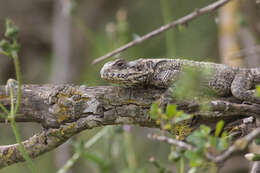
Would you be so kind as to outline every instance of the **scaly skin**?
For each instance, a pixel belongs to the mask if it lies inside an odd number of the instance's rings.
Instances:
[[[130,87],[145,87],[150,86],[160,88],[167,88],[176,82],[186,66],[199,72],[205,70],[210,72],[206,79],[206,86],[215,92],[218,96],[225,96],[232,95],[241,100],[259,103],[260,101],[256,96],[255,85],[260,83],[260,68],[245,68],[231,67],[226,65],[206,62],[202,62],[192,61],[180,59],[140,59],[133,61],[126,61],[121,59],[117,59],[119,60],[112,61],[105,64],[101,70],[101,78],[109,81],[113,83],[118,83]]]

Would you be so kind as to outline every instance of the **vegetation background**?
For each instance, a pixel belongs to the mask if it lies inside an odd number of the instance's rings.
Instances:
[[[3,38],[5,18],[10,18],[20,28],[19,41],[21,45],[20,57],[23,83],[28,84],[61,83],[72,83],[80,85],[85,84],[89,86],[104,85],[111,85],[100,79],[99,71],[105,61],[94,65],[90,63],[96,58],[171,21],[172,21],[212,2],[207,0],[197,0],[193,3],[189,0],[146,0],[138,1],[116,0],[58,0],[54,1],[48,0],[19,0],[1,0],[0,5],[0,37]],[[259,66],[260,58],[260,49],[258,45],[260,40],[260,8],[255,1],[238,0],[232,4],[212,14],[200,17],[192,21],[186,26],[181,26],[153,38],[122,53],[116,57],[129,59],[146,58],[180,58],[227,63],[231,65],[250,66]],[[102,172],[139,173],[158,172],[148,160],[152,156],[165,166],[174,168],[173,164],[167,157],[170,149],[168,145],[148,140],[146,137],[148,132],[156,130],[144,128],[125,126],[119,126],[111,129],[106,135],[87,151],[73,167],[71,172]],[[96,134],[100,129],[95,129],[90,131],[86,131],[76,136],[59,149],[43,155],[34,160],[35,165],[40,173],[57,171],[77,148],[82,142],[86,141]],[[13,65],[11,59],[0,55],[0,82],[3,86],[8,79],[15,77]],[[222,172],[246,172],[248,168],[248,161],[242,157],[238,156],[230,160]],[[0,124],[0,145],[15,143],[15,139],[11,129],[8,124]],[[24,139],[41,130],[37,124],[19,123],[19,129]],[[23,162],[0,170],[1,173],[28,172],[28,168]],[[225,23],[224,19],[228,19],[231,14],[231,22]]]

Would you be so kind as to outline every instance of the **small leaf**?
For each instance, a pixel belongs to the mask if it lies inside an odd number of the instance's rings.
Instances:
[[[193,115],[187,114],[186,114],[182,112],[182,115],[177,117],[174,122],[177,123],[181,122],[182,121],[192,119]]]
[[[178,31],[182,32],[183,30],[184,32],[185,28],[182,24],[179,24],[178,27]]]
[[[227,137],[227,131],[224,131],[221,136],[222,139],[226,139]]]
[[[168,117],[171,118],[176,114],[177,110],[177,106],[173,104],[168,104],[166,110],[166,112]]]
[[[197,130],[195,131],[185,139],[190,143],[193,144],[199,148],[203,148],[206,144],[207,142],[206,136],[202,133],[201,134],[201,130]]]
[[[211,130],[211,128],[205,125],[201,125],[200,127],[201,131],[202,134],[206,136],[209,135],[209,134]]]
[[[163,129],[168,130],[172,129],[171,128],[171,124],[167,124],[163,126]]]
[[[161,118],[165,120],[168,120],[168,116],[167,115],[163,113],[162,115],[161,113]]]
[[[5,36],[13,39],[14,41],[16,38],[18,33],[18,29],[10,19],[7,19],[6,22],[6,29]]]
[[[222,130],[224,125],[224,121],[223,120],[221,120],[219,121],[218,122],[216,126],[215,135],[215,137],[218,137],[220,134]]]
[[[158,102],[154,102],[151,107],[150,110],[150,115],[152,119],[157,119],[158,118],[158,114],[159,110],[158,112],[159,108],[159,103]]]
[[[258,137],[254,139],[254,141],[256,145],[260,145],[260,137]]]
[[[260,99],[260,85],[256,85],[257,97],[259,97]]]
[[[201,166],[204,162],[203,158],[202,160],[202,155],[203,153],[199,151],[186,150],[184,154],[187,159],[189,159],[190,165],[192,167],[196,167]]]
[[[217,145],[217,138],[213,136],[210,136],[209,139],[210,146],[212,146],[216,147]]]
[[[227,149],[228,145],[227,140],[223,138],[222,138],[218,140],[218,143],[216,148],[218,151],[222,151],[226,149]]]
[[[10,48],[10,42],[4,39],[5,40],[1,40],[0,43],[0,47],[2,50],[0,51],[6,53],[9,52]]]
[[[175,116],[176,117],[181,117],[184,113],[185,112],[181,110],[177,112]]]

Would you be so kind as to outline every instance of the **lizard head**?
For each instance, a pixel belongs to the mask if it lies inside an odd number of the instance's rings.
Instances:
[[[148,64],[143,61],[143,59],[141,59],[134,61],[129,61],[129,62],[122,59],[116,59],[118,60],[108,62],[104,65],[100,72],[101,76],[101,78],[113,83],[118,83],[127,86],[143,86],[147,84],[149,78],[151,73],[152,73],[151,68],[148,68]]]

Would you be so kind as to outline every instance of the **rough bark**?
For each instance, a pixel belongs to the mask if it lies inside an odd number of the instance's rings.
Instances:
[[[111,86],[103,86],[93,87],[66,85],[50,85],[24,85],[22,89],[22,99],[21,106],[16,118],[16,122],[36,122],[41,124],[45,128],[42,132],[33,136],[24,142],[25,148],[31,157],[36,157],[59,146],[72,136],[84,130],[107,125],[128,124],[134,124],[149,127],[158,127],[155,122],[149,116],[150,105],[161,96],[164,90],[148,88],[127,88]],[[220,98],[212,98],[208,103],[211,109],[200,111],[198,101],[185,102],[172,101],[178,104],[179,108],[189,113],[193,113],[196,117],[196,121],[191,125],[195,128],[204,123],[214,127],[217,121],[221,119],[225,120],[227,125],[232,126],[232,123],[249,116],[256,116],[260,113],[260,109],[259,105],[249,104],[244,104],[232,97]],[[17,144],[0,146],[0,168],[24,160],[19,151]],[[9,109],[10,106],[10,100],[5,86],[0,86],[0,102]],[[4,123],[5,119],[0,119],[0,122]]]

